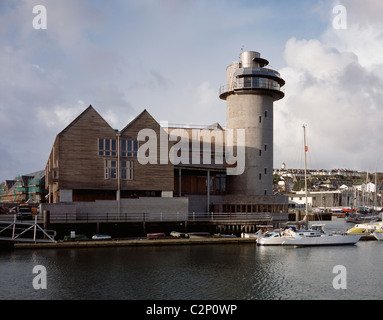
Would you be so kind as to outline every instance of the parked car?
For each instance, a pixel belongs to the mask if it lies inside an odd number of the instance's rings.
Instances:
[[[24,219],[32,219],[33,215],[31,208],[28,206],[20,206],[17,211],[16,215],[17,219],[23,220]]]

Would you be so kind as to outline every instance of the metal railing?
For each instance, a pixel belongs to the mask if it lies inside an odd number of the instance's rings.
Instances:
[[[219,91],[219,95],[221,95],[227,92],[236,90],[249,89],[263,89],[274,90],[279,91],[285,93],[285,88],[280,86],[276,81],[268,79],[254,77],[248,82],[238,83],[234,83],[228,87],[229,86],[225,85],[220,86]]]
[[[80,223],[103,222],[176,222],[192,221],[194,222],[203,221],[207,222],[209,221],[213,222],[222,221],[263,221],[272,219],[272,215],[268,212],[240,213],[198,213],[194,212],[190,213],[183,213],[179,212],[169,213],[162,212],[140,213],[122,213],[109,212],[105,213],[50,213],[50,223],[65,223],[76,222]]]
[[[55,242],[56,231],[52,230],[44,230],[38,223],[37,215],[35,217],[34,222],[21,222],[17,221],[15,216],[13,222],[5,221],[0,221],[0,240],[5,240],[17,242]]]

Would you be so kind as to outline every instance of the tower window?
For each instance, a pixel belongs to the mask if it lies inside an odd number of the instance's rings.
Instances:
[[[265,119],[267,116],[267,111],[265,111]]]
[[[264,173],[266,176],[267,172],[267,168],[264,168]]]
[[[262,117],[260,115],[259,117],[259,123],[263,122],[262,121]]]
[[[259,150],[259,156],[263,155],[262,154],[262,150]]]
[[[263,179],[262,178],[261,173],[259,173],[259,180]]]
[[[267,145],[265,143],[264,148],[264,150],[267,151]]]

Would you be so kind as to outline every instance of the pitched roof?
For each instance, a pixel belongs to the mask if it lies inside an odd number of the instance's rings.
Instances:
[[[150,113],[145,109],[142,112],[126,125],[121,131],[121,133],[122,133],[134,124],[134,123],[145,115],[149,116],[154,122],[158,123]]]
[[[92,106],[93,105],[89,105],[89,107],[87,108],[78,116],[66,127],[57,135],[59,135],[63,133],[76,123],[87,114],[91,112],[92,112],[98,116],[101,120],[105,122],[105,124],[111,128],[113,130],[114,130],[106,121]]]

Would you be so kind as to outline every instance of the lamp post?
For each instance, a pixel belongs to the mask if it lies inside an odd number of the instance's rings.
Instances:
[[[121,177],[120,170],[120,138],[121,134],[120,131],[117,131],[117,172],[117,190],[116,197],[118,209],[118,216],[120,219],[121,212],[120,193],[120,187],[121,189],[120,182]]]

